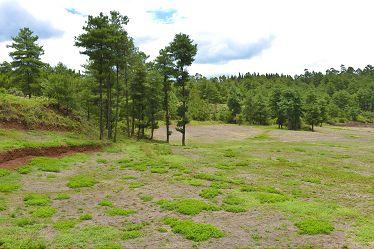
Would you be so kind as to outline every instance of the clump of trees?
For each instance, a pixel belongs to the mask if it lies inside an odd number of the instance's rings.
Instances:
[[[303,74],[292,77],[288,75],[247,73],[236,75],[207,78],[199,74],[193,76],[189,75],[188,68],[194,61],[198,47],[188,35],[179,33],[167,46],[159,51],[159,55],[152,61],[148,56],[137,48],[127,31],[128,17],[114,10],[107,15],[88,16],[82,32],[75,40],[75,44],[88,59],[84,72],[77,72],[60,63],[53,67],[41,61],[43,47],[38,44],[38,38],[29,28],[23,28],[8,47],[13,61],[0,63],[0,88],[5,88],[8,93],[31,97],[42,95],[55,99],[59,109],[69,115],[76,114],[98,124],[100,140],[105,138],[116,141],[119,134],[139,138],[153,138],[154,130],[158,128],[160,120],[166,125],[166,142],[170,141],[172,120],[176,125],[176,130],[182,134],[182,144],[185,145],[186,135],[186,125],[192,120],[212,120],[238,124],[245,123],[260,125],[276,124],[280,128],[286,127],[295,130],[307,125],[313,130],[324,123],[342,123],[350,121],[374,122],[374,67],[369,65],[362,69],[342,66],[340,70],[330,69],[324,73],[305,70]]]

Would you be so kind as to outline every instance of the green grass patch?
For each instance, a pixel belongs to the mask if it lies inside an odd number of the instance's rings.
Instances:
[[[139,198],[144,202],[149,202],[153,200],[153,197],[149,195],[148,195],[143,194],[139,195]]]
[[[68,187],[73,188],[91,187],[95,185],[96,183],[95,179],[93,177],[85,175],[77,175],[71,178],[70,179],[67,184]]]
[[[197,223],[191,220],[184,220],[173,218],[165,218],[164,223],[170,226],[173,232],[176,233],[183,235],[185,238],[196,242],[210,240],[208,239],[215,238],[220,238],[224,236],[224,234],[221,230],[214,226],[210,224]]]
[[[118,207],[115,207],[108,209],[106,212],[107,215],[112,216],[126,216],[136,213],[136,211],[135,210],[119,208]]]
[[[167,167],[157,166],[155,167],[151,167],[151,173],[163,174],[168,172],[168,168]]]
[[[10,171],[6,169],[0,168],[0,177],[3,177],[10,174]]]
[[[140,187],[144,186],[144,183],[140,182],[132,182],[129,184],[129,188],[132,189],[140,188]]]
[[[66,230],[74,228],[78,223],[78,220],[74,219],[69,219],[65,220],[59,220],[54,223],[53,226],[56,230]]]
[[[0,196],[0,211],[3,211],[7,209],[7,203],[4,198],[1,198]]]
[[[92,220],[93,218],[94,217],[90,214],[87,213],[85,214],[80,215],[79,220],[83,221],[88,220]]]
[[[252,194],[256,197],[254,198],[260,201],[260,203],[264,204],[265,203],[270,203],[283,202],[289,199],[285,196],[281,194],[272,193],[260,192],[256,192]]]
[[[24,198],[24,202],[26,206],[47,206],[51,205],[51,201],[49,197],[50,196],[48,196],[44,194],[40,194],[30,193],[31,194],[26,194]]]
[[[46,207],[40,207],[34,210],[32,213],[33,216],[39,218],[46,218],[51,217],[56,213],[56,209],[52,207],[48,206],[44,206]]]
[[[134,239],[142,236],[142,233],[140,231],[134,230],[132,231],[124,231],[122,238],[125,240]]]
[[[100,206],[113,207],[114,206],[112,202],[108,200],[103,200],[99,202],[98,205]]]
[[[20,178],[18,173],[16,172],[9,172],[3,171],[3,175],[4,176],[0,177],[0,192],[6,193],[15,191],[19,189],[20,188],[19,179]]]
[[[90,226],[75,228],[62,232],[55,237],[52,243],[56,248],[112,248],[121,248],[121,243],[122,231],[113,227],[105,226],[94,225]]]
[[[215,211],[219,210],[219,207],[215,205],[206,203],[206,202],[196,199],[190,199],[174,200],[170,201],[163,199],[157,202],[157,204],[161,206],[161,208],[178,212],[182,214],[190,215],[194,215],[198,214],[203,211]]]
[[[12,221],[16,226],[23,227],[30,226],[36,224],[36,222],[33,218],[27,217],[19,217],[21,218],[17,218]]]
[[[122,239],[123,238],[125,240],[134,239],[142,236],[141,229],[146,225],[143,223],[132,223],[130,222],[124,225],[124,231]]]
[[[219,189],[210,187],[211,188],[207,188],[202,190],[201,191],[199,195],[204,198],[207,199],[211,199],[219,195],[222,192]]]
[[[311,219],[308,219],[295,223],[295,226],[299,229],[299,233],[302,234],[307,234],[311,235],[320,234],[328,234],[334,230],[334,228],[332,224],[328,221],[324,220]]]
[[[64,193],[60,193],[56,195],[55,200],[66,200],[71,198],[69,194]]]
[[[374,218],[366,220],[363,222],[361,222],[355,230],[356,238],[358,241],[366,243],[370,243],[374,242]]]

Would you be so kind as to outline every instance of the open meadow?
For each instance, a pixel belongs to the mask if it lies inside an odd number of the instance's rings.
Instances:
[[[374,128],[343,127],[329,126],[316,128],[316,132],[284,130],[263,126],[210,125],[189,125],[187,133],[187,146],[181,147],[175,131],[171,137],[171,143],[124,140],[95,152],[71,154],[61,157],[34,157],[31,161],[15,170],[0,169],[0,248],[263,248],[374,248]],[[61,143],[64,133],[55,133],[34,141],[49,144],[48,139]],[[23,131],[1,130],[3,138]],[[155,132],[155,138],[164,139],[163,128]],[[0,149],[12,148],[8,139],[7,147],[0,142]],[[67,141],[76,140],[70,137]]]

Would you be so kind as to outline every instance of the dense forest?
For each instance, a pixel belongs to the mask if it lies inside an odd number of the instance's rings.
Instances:
[[[100,139],[106,138],[116,141],[119,134],[139,138],[153,138],[153,132],[161,122],[166,125],[168,142],[171,134],[170,124],[175,124],[177,131],[182,133],[182,144],[185,144],[186,125],[192,120],[204,121],[209,120],[240,124],[244,123],[264,125],[277,124],[279,128],[298,129],[307,128],[313,130],[315,126],[325,123],[342,123],[353,121],[368,123],[374,122],[374,67],[369,65],[362,69],[356,69],[342,65],[339,70],[332,68],[323,73],[305,70],[303,74],[292,76],[288,75],[251,73],[207,78],[199,74],[190,75],[187,68],[193,63],[198,47],[188,35],[180,33],[165,47],[161,49],[156,59],[152,60],[135,46],[126,29],[129,19],[118,12],[113,11],[108,15],[89,16],[81,33],[76,37],[75,44],[88,59],[83,72],[70,69],[62,63],[52,66],[40,60],[45,50],[38,43],[38,36],[28,28],[23,28],[8,46],[11,62],[6,61],[0,64],[0,92],[33,98],[42,96],[53,99],[57,107],[68,115],[74,115],[98,124]]]

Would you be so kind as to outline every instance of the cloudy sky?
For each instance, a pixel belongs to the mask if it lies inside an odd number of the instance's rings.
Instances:
[[[110,10],[117,10],[129,17],[128,31],[142,51],[150,55],[151,60],[157,55],[158,51],[171,41],[175,33],[183,32],[189,34],[198,45],[198,54],[195,62],[190,69],[191,73],[200,73],[204,75],[234,74],[247,72],[299,74],[306,68],[317,71],[323,71],[332,67],[338,68],[342,64],[357,67],[363,67],[368,64],[374,64],[374,1],[368,0],[220,0],[91,0],[0,0],[0,61],[9,60],[6,44],[10,43],[11,37],[17,34],[19,28],[26,26],[31,28],[40,38],[40,43],[44,46],[45,52],[43,60],[54,65],[60,61],[72,68],[79,69],[86,59],[74,45],[74,37],[80,34],[88,15],[96,15],[101,11],[108,14]]]

